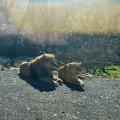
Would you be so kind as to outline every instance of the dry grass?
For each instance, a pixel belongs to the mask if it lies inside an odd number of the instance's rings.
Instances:
[[[22,2],[15,0],[3,0],[5,1],[5,5],[9,12],[9,15],[10,19],[16,26],[21,27],[22,30],[32,33],[37,33],[35,34],[42,32],[42,33],[47,32],[69,32],[88,33],[103,33],[116,32],[120,32],[120,21],[120,5],[118,4],[108,4],[108,0],[93,0],[93,2],[89,3],[88,4],[86,0],[73,0],[66,2],[61,2],[57,3],[51,2],[53,3],[48,3],[26,2]]]

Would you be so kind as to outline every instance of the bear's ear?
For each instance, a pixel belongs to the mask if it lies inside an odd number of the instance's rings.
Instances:
[[[55,58],[55,55],[53,54],[43,54],[43,58],[50,58],[48,57],[52,58],[51,57]]]

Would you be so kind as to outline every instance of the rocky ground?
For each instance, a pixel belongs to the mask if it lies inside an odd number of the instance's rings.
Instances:
[[[0,70],[0,119],[3,120],[120,120],[120,78],[112,79],[92,77],[92,79],[88,79],[84,80],[85,85],[84,89],[82,89],[76,86],[64,83],[63,85],[56,88],[48,84],[41,82],[37,80],[26,78],[20,78],[18,74],[19,74],[19,70]],[[17,66],[22,61],[18,59],[18,63]]]

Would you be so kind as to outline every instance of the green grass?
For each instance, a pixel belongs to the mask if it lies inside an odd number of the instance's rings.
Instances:
[[[120,66],[108,66],[107,65],[106,70],[108,73],[109,74],[112,76],[116,76],[120,77]]]
[[[105,76],[103,77],[110,75],[108,76],[113,76],[120,77],[120,66],[116,66],[112,65],[113,66],[107,66],[106,65],[105,70],[108,74],[107,74],[103,72],[98,70],[97,75],[100,76]]]

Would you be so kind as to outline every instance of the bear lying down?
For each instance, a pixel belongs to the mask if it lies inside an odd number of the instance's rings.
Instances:
[[[63,83],[62,79],[63,80],[69,83],[82,87],[84,87],[84,82],[79,78],[83,78],[84,79],[86,77],[90,77],[88,76],[83,75],[85,74],[80,74],[80,70],[81,62],[72,62],[64,65],[59,68],[58,71],[59,78],[57,77],[53,74],[56,69],[55,57],[54,54],[44,54],[42,55],[37,57],[33,60],[29,62],[23,62],[20,66],[20,74],[24,75],[25,76],[35,78],[39,80],[43,81],[47,83],[49,83],[55,86],[61,85]]]
[[[57,85],[62,84],[62,80],[60,78],[56,77],[53,75],[53,71],[57,70],[54,68],[56,68],[55,57],[53,54],[44,54],[42,55],[37,57],[33,60],[29,62],[23,62],[20,66],[20,74],[24,75],[25,76],[32,77],[45,82],[48,83],[52,84],[54,86],[59,86]]]
[[[80,70],[81,62],[70,62],[72,63],[65,64],[65,65],[60,67],[58,70],[59,77],[63,80],[69,83],[82,87],[84,87],[84,82],[78,78],[82,77],[80,75]]]

